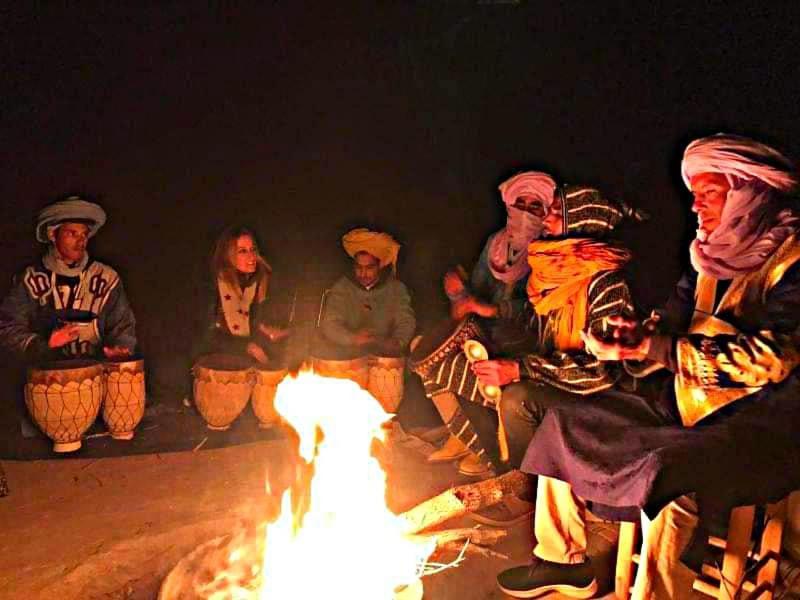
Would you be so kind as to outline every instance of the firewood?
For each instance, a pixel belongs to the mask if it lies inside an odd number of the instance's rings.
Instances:
[[[501,476],[475,483],[455,487],[423,502],[411,509],[401,514],[407,524],[406,533],[412,534],[428,529],[451,519],[499,503],[506,495],[515,495],[519,497],[532,494],[530,477],[516,469]]]
[[[412,539],[426,539],[435,538],[437,547],[453,543],[462,543],[469,539],[471,544],[476,544],[484,546],[490,546],[495,544],[508,535],[508,531],[504,529],[484,528],[461,528],[451,529],[421,533],[409,536]]]
[[[507,555],[476,544],[470,544],[466,546],[465,553],[466,555],[473,554],[489,558],[496,558],[506,560],[510,559]],[[450,552],[457,553],[461,552],[465,542],[450,542],[436,549],[436,553],[442,552],[440,553]]]

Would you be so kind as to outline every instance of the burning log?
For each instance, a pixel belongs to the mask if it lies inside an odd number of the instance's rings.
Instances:
[[[453,543],[463,542],[468,540],[471,544],[486,546],[494,545],[507,536],[508,532],[504,529],[487,529],[472,527],[474,528],[459,528],[418,534],[409,536],[413,539],[420,539],[431,538],[435,539],[437,548]]]
[[[475,483],[455,487],[423,502],[400,515],[406,522],[406,533],[411,534],[420,532],[467,513],[496,504],[510,494],[518,497],[531,496],[533,492],[529,476],[518,470],[514,470],[501,476]]]

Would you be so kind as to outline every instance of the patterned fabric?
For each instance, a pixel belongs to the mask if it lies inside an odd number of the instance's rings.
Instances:
[[[451,392],[466,400],[494,408],[494,402],[483,397],[478,390],[478,380],[470,368],[470,364],[464,352],[457,352],[446,358],[442,362],[428,377],[423,378],[423,383],[426,395],[430,396],[447,391]]]
[[[567,239],[536,241],[530,244],[528,252],[532,270],[527,289],[531,304],[538,315],[547,315],[557,349],[562,351],[582,349],[584,345],[579,334],[585,329],[587,313],[588,287],[598,273],[619,269],[631,259],[631,253],[624,249],[590,239],[573,238]]]
[[[523,378],[539,381],[569,392],[586,395],[610,388],[619,376],[613,364],[602,362],[584,352],[582,347],[568,351],[559,349],[554,325],[550,316],[536,314],[535,327],[539,333],[539,352],[526,355],[520,362],[520,371]],[[630,317],[635,315],[629,291],[622,272],[614,270],[601,272],[594,276],[587,287],[587,299],[585,311],[585,329],[602,338],[609,334],[607,317],[622,315]]]
[[[784,242],[760,270],[733,280],[725,293],[717,304],[716,280],[700,274],[697,284],[696,306],[688,336],[679,337],[676,344],[677,362],[675,389],[678,406],[684,425],[691,426],[722,407],[756,392],[768,384],[782,382],[800,363],[800,352],[795,331],[774,331],[762,329],[755,323],[749,328],[747,320],[759,315],[758,306],[780,279],[800,258],[800,247],[797,237],[793,236]],[[730,314],[740,317],[739,328],[726,317]]]
[[[41,264],[30,266],[24,271],[0,306],[0,343],[8,351],[24,360],[51,360],[74,356],[91,356],[97,353],[100,345],[123,346],[132,351],[136,348],[135,318],[125,295],[121,281],[114,268],[94,260],[78,277],[66,277],[50,271]],[[48,349],[47,341],[54,327],[61,321],[70,319],[70,313],[76,312],[94,316],[92,320],[79,325],[79,339],[57,350]]]
[[[217,281],[217,285],[221,309],[229,332],[234,336],[245,337],[250,336],[250,312],[259,283],[256,279],[243,289],[237,285],[233,286],[221,277]]]
[[[450,434],[457,438],[474,454],[482,459],[489,468],[493,468],[493,464],[485,446],[472,421],[461,406],[458,398],[452,393],[446,391],[431,395],[432,400],[441,414],[450,416],[443,419]]]
[[[566,235],[571,236],[579,235],[596,237],[604,235],[613,230],[622,219],[626,217],[639,221],[647,219],[647,214],[640,209],[635,209],[620,201],[614,201],[604,198],[598,190],[589,187],[568,185],[559,187],[557,191],[557,196],[561,201],[563,208],[563,224]]]

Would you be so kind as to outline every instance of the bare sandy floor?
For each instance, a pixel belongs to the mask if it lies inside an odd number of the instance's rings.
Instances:
[[[11,487],[11,495],[0,500],[0,598],[153,600],[161,580],[179,559],[206,540],[232,531],[243,522],[257,520],[264,508],[264,484],[267,465],[280,466],[283,444],[279,440],[214,450],[91,460],[3,461]],[[498,549],[511,557],[509,561],[471,557],[460,567],[425,579],[425,597],[429,600],[479,600],[505,597],[495,588],[494,577],[499,570],[525,561],[531,547],[529,526],[522,526]],[[432,468],[415,455],[398,457],[390,467],[390,506],[398,511],[462,481],[451,466]],[[590,553],[596,556],[598,568],[608,575],[604,583],[606,593],[611,581],[615,527],[597,523],[590,538]]]

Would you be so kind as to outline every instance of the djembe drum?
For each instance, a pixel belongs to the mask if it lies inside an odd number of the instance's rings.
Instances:
[[[103,365],[97,361],[78,359],[59,361],[28,369],[25,391],[25,401],[30,415],[42,431],[54,442],[53,450],[58,453],[75,451],[81,447],[81,437],[96,419],[103,399]]]
[[[200,357],[192,368],[194,379],[193,391],[197,408],[211,430],[227,430],[249,402],[253,386],[252,361],[244,357],[220,354],[211,354]]]
[[[404,389],[404,380],[406,361],[405,357],[381,356],[371,356],[368,361],[368,377],[367,390],[376,398],[387,413],[395,414],[402,400]]]
[[[287,374],[287,368],[272,368],[268,365],[257,365],[253,367],[254,381],[251,400],[253,411],[259,421],[259,427],[264,429],[272,427],[280,422],[280,415],[275,409],[274,400],[278,385]]]
[[[145,385],[144,362],[141,358],[115,361],[108,361],[104,363],[105,387],[103,409],[103,418],[112,437],[119,440],[131,440],[134,435],[134,430],[143,417],[145,405]]]

